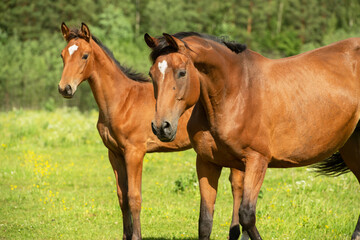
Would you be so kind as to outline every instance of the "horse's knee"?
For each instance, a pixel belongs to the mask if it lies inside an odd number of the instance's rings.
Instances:
[[[246,230],[252,228],[254,225],[255,227],[256,217],[255,208],[249,205],[241,205],[240,209],[239,210],[239,218],[241,226]]]
[[[128,194],[128,199],[129,205],[131,209],[140,209],[141,207],[141,195],[136,193],[132,194]]]

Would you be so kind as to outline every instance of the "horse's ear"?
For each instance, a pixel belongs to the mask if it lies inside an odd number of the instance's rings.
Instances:
[[[64,39],[67,40],[69,35],[70,30],[69,29],[64,22],[61,24],[61,29]]]
[[[147,33],[145,33],[144,38],[145,41],[148,46],[152,49],[153,49],[158,45],[158,41],[157,39],[152,37]]]
[[[164,36],[167,43],[171,46],[178,50],[181,49],[185,48],[185,44],[180,40],[175,37],[170,35],[171,34],[163,33],[163,37]]]
[[[83,34],[86,41],[89,42],[91,37],[90,31],[88,27],[85,23],[82,23],[81,30]]]

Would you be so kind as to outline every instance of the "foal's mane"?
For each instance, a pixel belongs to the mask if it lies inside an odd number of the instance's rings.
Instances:
[[[191,49],[188,45],[183,39],[187,37],[196,36],[205,39],[211,40],[220,44],[222,44],[229,48],[229,49],[237,54],[242,52],[246,49],[246,45],[245,44],[241,44],[233,41],[229,41],[225,40],[225,37],[218,37],[210,35],[194,32],[178,32],[180,33],[173,34],[174,37],[183,41],[186,47],[191,50]],[[158,40],[158,45],[154,48],[150,54],[150,57],[153,62],[161,55],[163,55],[174,52],[177,52],[177,49],[173,47],[168,45],[166,41],[164,36],[162,36],[157,38]]]
[[[117,66],[128,78],[138,82],[150,82],[150,79],[144,76],[143,74],[135,72],[135,71],[128,67],[121,65],[119,61],[115,58],[112,52],[97,38],[93,35],[91,35],[92,38],[100,47],[112,60]],[[85,39],[85,37],[82,32],[78,29],[71,29],[68,36],[66,40],[69,41],[72,39],[77,38]]]

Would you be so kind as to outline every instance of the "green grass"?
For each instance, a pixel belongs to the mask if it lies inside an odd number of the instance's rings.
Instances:
[[[96,130],[97,112],[82,114],[72,109],[63,109],[53,112],[16,110],[0,113],[0,239],[121,239],[122,227],[121,213],[115,191],[115,182],[110,164],[107,158],[107,152]],[[360,212],[360,187],[352,173],[335,178],[317,177],[305,168],[297,169],[269,169],[266,176],[257,205],[257,226],[264,239],[350,239]],[[195,167],[195,152],[190,151],[167,154],[163,153],[147,154],[144,162],[141,217],[143,239],[197,239],[197,229],[199,198]],[[232,207],[231,187],[227,179],[230,170],[224,169],[220,181],[213,226],[212,239],[226,239],[231,219]]]

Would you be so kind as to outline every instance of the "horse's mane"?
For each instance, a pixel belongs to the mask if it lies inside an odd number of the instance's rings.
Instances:
[[[140,82],[150,82],[150,79],[144,76],[143,74],[136,72],[130,68],[122,65],[120,63],[114,56],[112,52],[97,38],[93,35],[91,35],[92,38],[101,48],[112,60],[123,73],[129,78],[135,81]],[[80,38],[85,39],[85,37],[82,32],[78,29],[71,29],[68,36],[66,40],[69,41],[72,39],[76,38]]]
[[[211,40],[224,45],[237,54],[242,52],[246,49],[246,45],[245,44],[241,44],[233,41],[229,41],[225,40],[225,37],[218,37],[210,35],[194,32],[181,32],[171,35],[183,41],[186,47],[190,49],[190,48],[187,44],[183,39],[184,38],[192,36],[196,36],[202,38]],[[164,55],[172,52],[176,52],[178,50],[168,45],[165,39],[166,38],[162,36],[156,39],[158,39],[158,45],[154,48],[150,54],[150,57],[153,62],[161,55]]]

